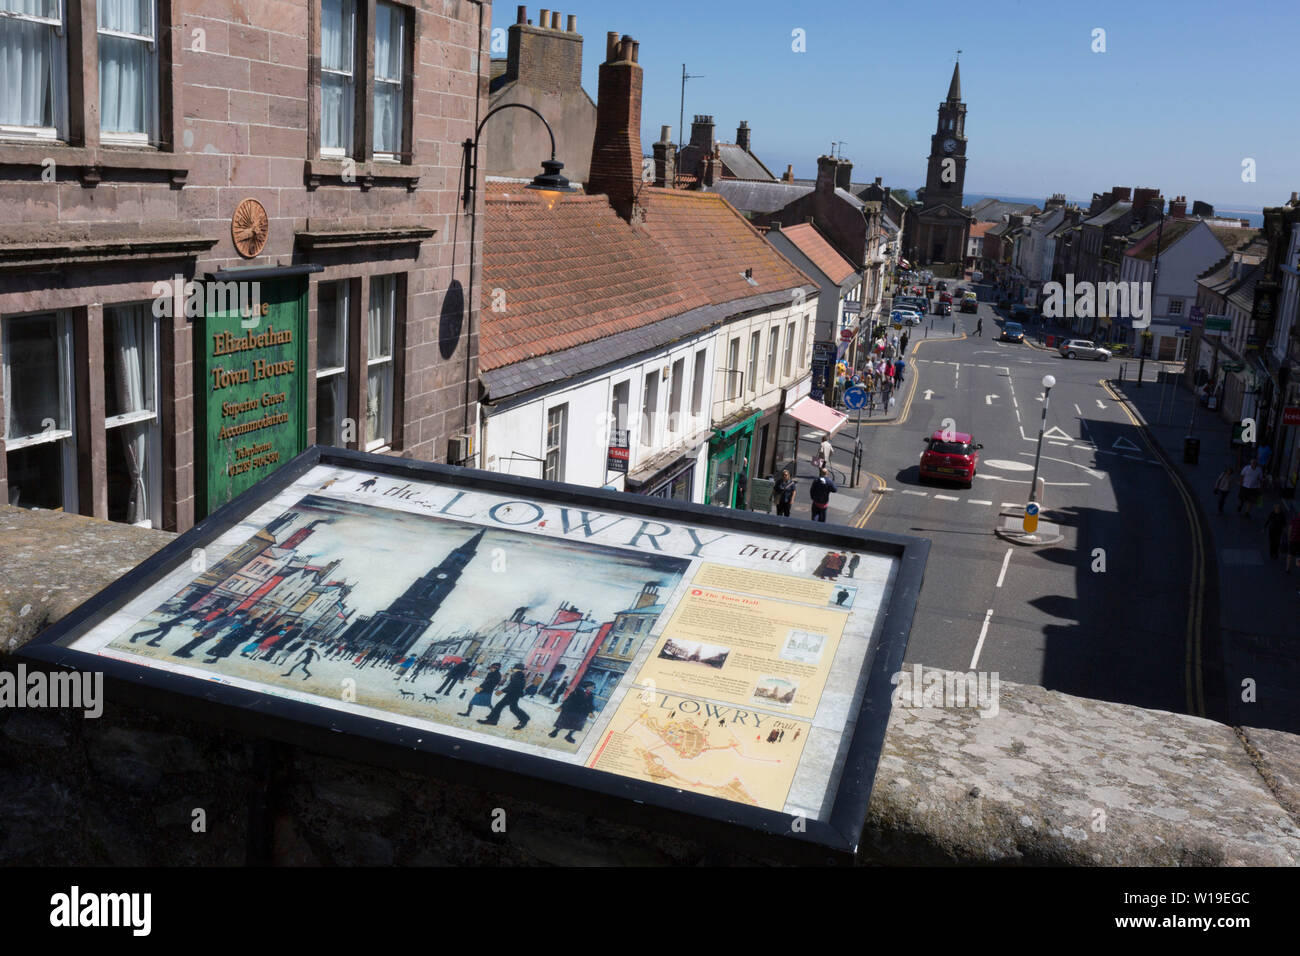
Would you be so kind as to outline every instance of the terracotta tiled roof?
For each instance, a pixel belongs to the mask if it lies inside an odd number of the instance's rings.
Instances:
[[[675,272],[711,304],[719,304],[764,293],[810,286],[817,288],[816,283],[782,256],[733,206],[716,193],[692,192],[644,187],[649,202],[646,229],[672,260]],[[752,281],[745,278],[745,270],[752,270]]]
[[[992,227],[999,223],[981,221],[972,223],[969,229],[969,238],[980,238]]]
[[[484,233],[480,353],[480,368],[485,372],[543,354],[553,353],[672,316],[708,302],[695,285],[677,280],[678,272],[663,249],[643,230],[633,229],[614,212],[605,196],[569,196],[548,211],[536,195],[514,185],[488,184]],[[492,309],[495,289],[503,289],[502,311]]]
[[[856,272],[854,266],[831,246],[823,236],[810,224],[805,223],[783,228],[781,231],[801,252],[837,286]]]

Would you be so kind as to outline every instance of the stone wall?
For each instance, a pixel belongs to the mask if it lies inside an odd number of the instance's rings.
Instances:
[[[571,864],[727,865],[775,860],[780,850],[746,856],[725,843],[667,835],[638,821],[636,807],[618,820],[553,807],[404,770],[365,765],[169,715],[118,694],[96,721],[69,711],[0,710],[0,783],[7,805],[0,817],[0,864],[378,865]],[[1071,697],[1036,687],[1003,683],[997,715],[983,719],[975,709],[894,707],[869,809],[859,861],[884,864],[981,863],[1096,865],[1295,865],[1300,859],[1300,740],[1287,734],[1226,726],[1196,718]],[[11,651],[171,539],[167,534],[74,516],[0,508],[0,668],[14,668]],[[492,829],[497,809],[505,811],[505,832]],[[203,810],[204,832],[195,832],[196,810]]]

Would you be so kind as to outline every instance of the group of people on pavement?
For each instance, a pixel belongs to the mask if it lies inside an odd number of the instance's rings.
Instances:
[[[819,472],[809,485],[809,495],[811,503],[811,520],[825,522],[831,494],[839,491],[830,472],[830,464],[833,448],[829,435],[820,443],[818,453],[812,461]],[[781,475],[774,488],[774,496],[777,516],[791,517],[791,509],[797,496],[797,483],[791,475],[789,469],[783,469]]]
[[[1289,510],[1282,500],[1278,500],[1266,515],[1263,526],[1268,543],[1269,560],[1275,562],[1282,556],[1285,572],[1289,574],[1293,563],[1300,567],[1300,508]],[[1223,515],[1226,501],[1234,485],[1238,490],[1238,503],[1236,512],[1249,522],[1253,508],[1261,496],[1264,483],[1264,468],[1259,456],[1255,455],[1238,473],[1232,464],[1226,465],[1217,478],[1213,488],[1218,499],[1217,514]]]

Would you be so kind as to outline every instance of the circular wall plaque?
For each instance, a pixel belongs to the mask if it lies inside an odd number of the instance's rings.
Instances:
[[[231,225],[231,234],[234,245],[239,254],[246,258],[252,258],[260,254],[265,246],[269,232],[269,221],[266,211],[259,201],[249,198],[239,203],[232,216]]]

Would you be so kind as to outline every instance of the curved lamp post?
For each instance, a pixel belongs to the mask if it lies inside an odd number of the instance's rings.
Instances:
[[[476,128],[474,137],[463,142],[464,155],[463,166],[464,186],[462,199],[464,208],[472,213],[474,197],[477,187],[477,174],[478,170],[477,155],[482,129],[490,118],[504,109],[513,108],[525,109],[538,117],[546,128],[551,142],[551,159],[542,161],[542,170],[526,188],[538,191],[548,200],[548,209],[565,194],[575,191],[567,179],[560,172],[564,164],[556,160],[554,132],[540,112],[529,106],[519,103],[507,103],[493,109],[486,114]]]

